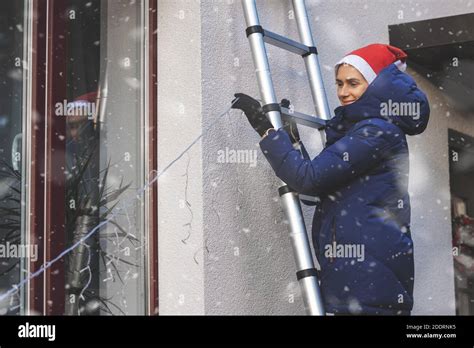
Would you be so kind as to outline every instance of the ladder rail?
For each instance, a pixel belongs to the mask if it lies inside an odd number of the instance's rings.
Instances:
[[[308,74],[310,87],[313,100],[315,107],[315,111],[318,116],[325,120],[330,120],[331,115],[323,82],[318,56],[318,54],[312,54],[304,57],[304,60]],[[316,47],[314,41],[305,3],[305,0],[293,0],[293,5],[300,38],[303,44],[310,47]]]
[[[298,193],[289,188],[286,184],[282,183],[282,185],[279,189],[281,203],[289,224],[290,239],[294,254],[297,271],[297,276],[302,292],[306,312],[310,315],[325,315],[321,294],[317,277],[317,272],[315,268]],[[247,36],[249,41],[253,59],[259,88],[263,103],[264,111],[267,106],[271,106],[278,103],[275,94],[265,45],[263,28],[261,28],[255,0],[242,0],[242,4],[247,25]],[[266,113],[273,126],[277,129],[282,127],[281,107],[275,108],[268,108]],[[308,65],[311,67],[314,61],[309,61]],[[314,56],[316,54],[311,54],[306,57]],[[309,23],[306,23],[305,27],[309,27]],[[319,75],[314,75],[316,79]],[[314,83],[315,86],[319,84]]]
[[[264,105],[277,103],[277,101],[274,89],[264,41],[262,33],[257,32],[248,36],[258,82],[259,88]],[[259,25],[259,19],[255,0],[242,0],[244,14],[248,27]],[[282,127],[282,122],[280,114],[278,111],[271,111],[266,114],[276,130]]]

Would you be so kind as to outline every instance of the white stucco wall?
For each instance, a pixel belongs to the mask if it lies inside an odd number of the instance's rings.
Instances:
[[[239,112],[234,111],[218,121],[217,116],[227,109],[236,91],[259,96],[240,1],[235,0],[159,1],[159,118],[160,166],[168,163],[202,131],[208,129],[199,143],[173,167],[168,176],[159,182],[160,220],[160,313],[244,314],[305,314],[294,274],[294,263],[286,227],[277,194],[278,181],[258,148],[258,137]],[[412,220],[416,267],[414,314],[454,314],[454,286],[452,268],[447,136],[447,126],[474,134],[474,129],[452,109],[446,117],[446,105],[440,91],[418,75],[417,80],[427,93],[432,104],[431,122],[426,132],[409,140],[410,149]],[[331,110],[338,105],[334,86],[333,64],[351,50],[373,42],[388,43],[388,25],[473,12],[471,2],[459,0],[447,2],[438,0],[401,1],[349,0],[327,1],[316,0],[307,2]],[[277,96],[290,99],[298,111],[314,113],[303,62],[300,58],[275,48],[268,47]],[[257,1],[262,25],[270,30],[298,40],[297,30],[289,1]],[[192,209],[196,220],[202,216],[203,224],[193,223],[193,243],[180,243],[189,216],[179,206],[179,201],[184,199],[185,169],[190,157],[188,190],[192,190]],[[257,150],[258,160],[255,166],[245,163],[219,163],[219,152],[229,150]],[[313,156],[321,149],[318,132],[300,127],[303,141]],[[196,303],[180,305],[177,294],[188,293],[196,299]],[[305,208],[306,225],[311,228],[312,208]],[[185,115],[178,114],[179,102],[185,105]],[[192,261],[197,252],[199,265]],[[180,10],[187,15],[180,20]]]
[[[159,314],[204,314],[203,260],[202,256],[204,240],[202,222],[203,201],[202,186],[202,146],[198,143],[160,178],[158,183],[159,257]],[[188,144],[201,133],[201,39],[201,15],[199,3],[194,1],[159,0],[158,5],[158,73],[159,77],[158,92],[158,172],[162,171],[172,160],[179,156]]]

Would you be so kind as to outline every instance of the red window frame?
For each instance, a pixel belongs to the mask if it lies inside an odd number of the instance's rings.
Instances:
[[[150,0],[149,9],[149,24],[148,36],[149,73],[148,82],[149,99],[148,108],[149,126],[148,130],[149,134],[148,141],[149,154],[148,158],[149,164],[149,168],[152,173],[157,173],[158,165],[158,147],[157,130],[158,122],[157,101],[158,93],[157,87],[158,83],[157,60],[157,33],[158,25],[157,21],[158,15],[157,0]],[[151,196],[149,207],[149,214],[150,218],[148,227],[150,232],[148,244],[148,248],[150,277],[148,292],[149,296],[148,303],[147,314],[150,315],[158,314],[159,309],[158,292],[159,294],[158,283],[158,184],[155,180],[150,188],[149,193]]]

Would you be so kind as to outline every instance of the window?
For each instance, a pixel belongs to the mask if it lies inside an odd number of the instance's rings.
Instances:
[[[9,135],[3,138],[1,160],[9,165],[2,166],[2,180],[6,180],[9,172],[18,183],[3,195],[1,208],[17,214],[23,208],[24,214],[16,216],[20,236],[14,241],[36,248],[37,254],[21,259],[23,263],[12,268],[15,259],[9,258],[10,275],[1,275],[0,284],[3,288],[19,285],[20,291],[12,292],[3,308],[12,313],[33,313],[79,315],[107,315],[152,314],[157,312],[156,221],[156,184],[153,180],[156,151],[156,87],[155,50],[156,1],[94,0],[53,0],[25,1],[24,8],[18,5],[19,0],[2,1],[6,18],[2,24],[10,28],[8,46],[2,47],[2,59],[11,65],[17,55],[30,69],[5,68],[1,76],[8,84],[3,87],[14,94],[3,105],[12,104],[3,111],[9,123],[0,131]],[[14,222],[7,215],[2,221],[0,237],[7,235]],[[22,150],[25,161],[22,169],[20,160],[6,156]],[[28,29],[25,38],[19,28],[24,18]],[[21,45],[28,45],[28,55],[23,60]],[[24,195],[23,199],[10,197],[14,194]],[[24,109],[21,98],[26,100]]]
[[[24,214],[21,203],[23,190],[22,181],[22,145],[24,69],[24,40],[25,30],[24,5],[22,1],[0,1],[0,157],[0,289],[6,289],[12,284],[19,283],[23,259],[18,252],[24,252],[21,247],[24,243],[24,227],[22,223]],[[0,314],[14,315],[21,312],[21,300],[22,292],[20,291],[0,302]]]
[[[450,172],[450,180],[452,212],[453,253],[454,261],[455,286],[456,296],[456,311],[457,315],[474,315],[474,186],[473,182],[474,166],[474,139],[466,135],[450,129],[449,134]]]

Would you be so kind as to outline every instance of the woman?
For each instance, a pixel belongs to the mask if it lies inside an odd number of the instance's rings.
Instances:
[[[260,147],[278,177],[299,193],[318,196],[319,200],[315,210],[312,229],[313,246],[321,267],[320,276],[322,294],[326,312],[338,314],[410,315],[413,305],[414,261],[410,225],[410,202],[408,192],[409,161],[406,135],[422,134],[427,125],[430,112],[427,97],[417,86],[413,78],[403,72],[407,55],[397,47],[381,44],[373,44],[351,52],[336,65],[336,78],[338,97],[342,105],[335,109],[335,115],[328,123],[325,129],[327,142],[322,152],[311,161],[303,147],[303,154],[292,146],[292,142],[299,140],[297,132],[288,132],[289,126],[275,131],[263,114],[256,101],[247,96],[240,94],[232,107],[244,110],[253,127],[263,136]]]

